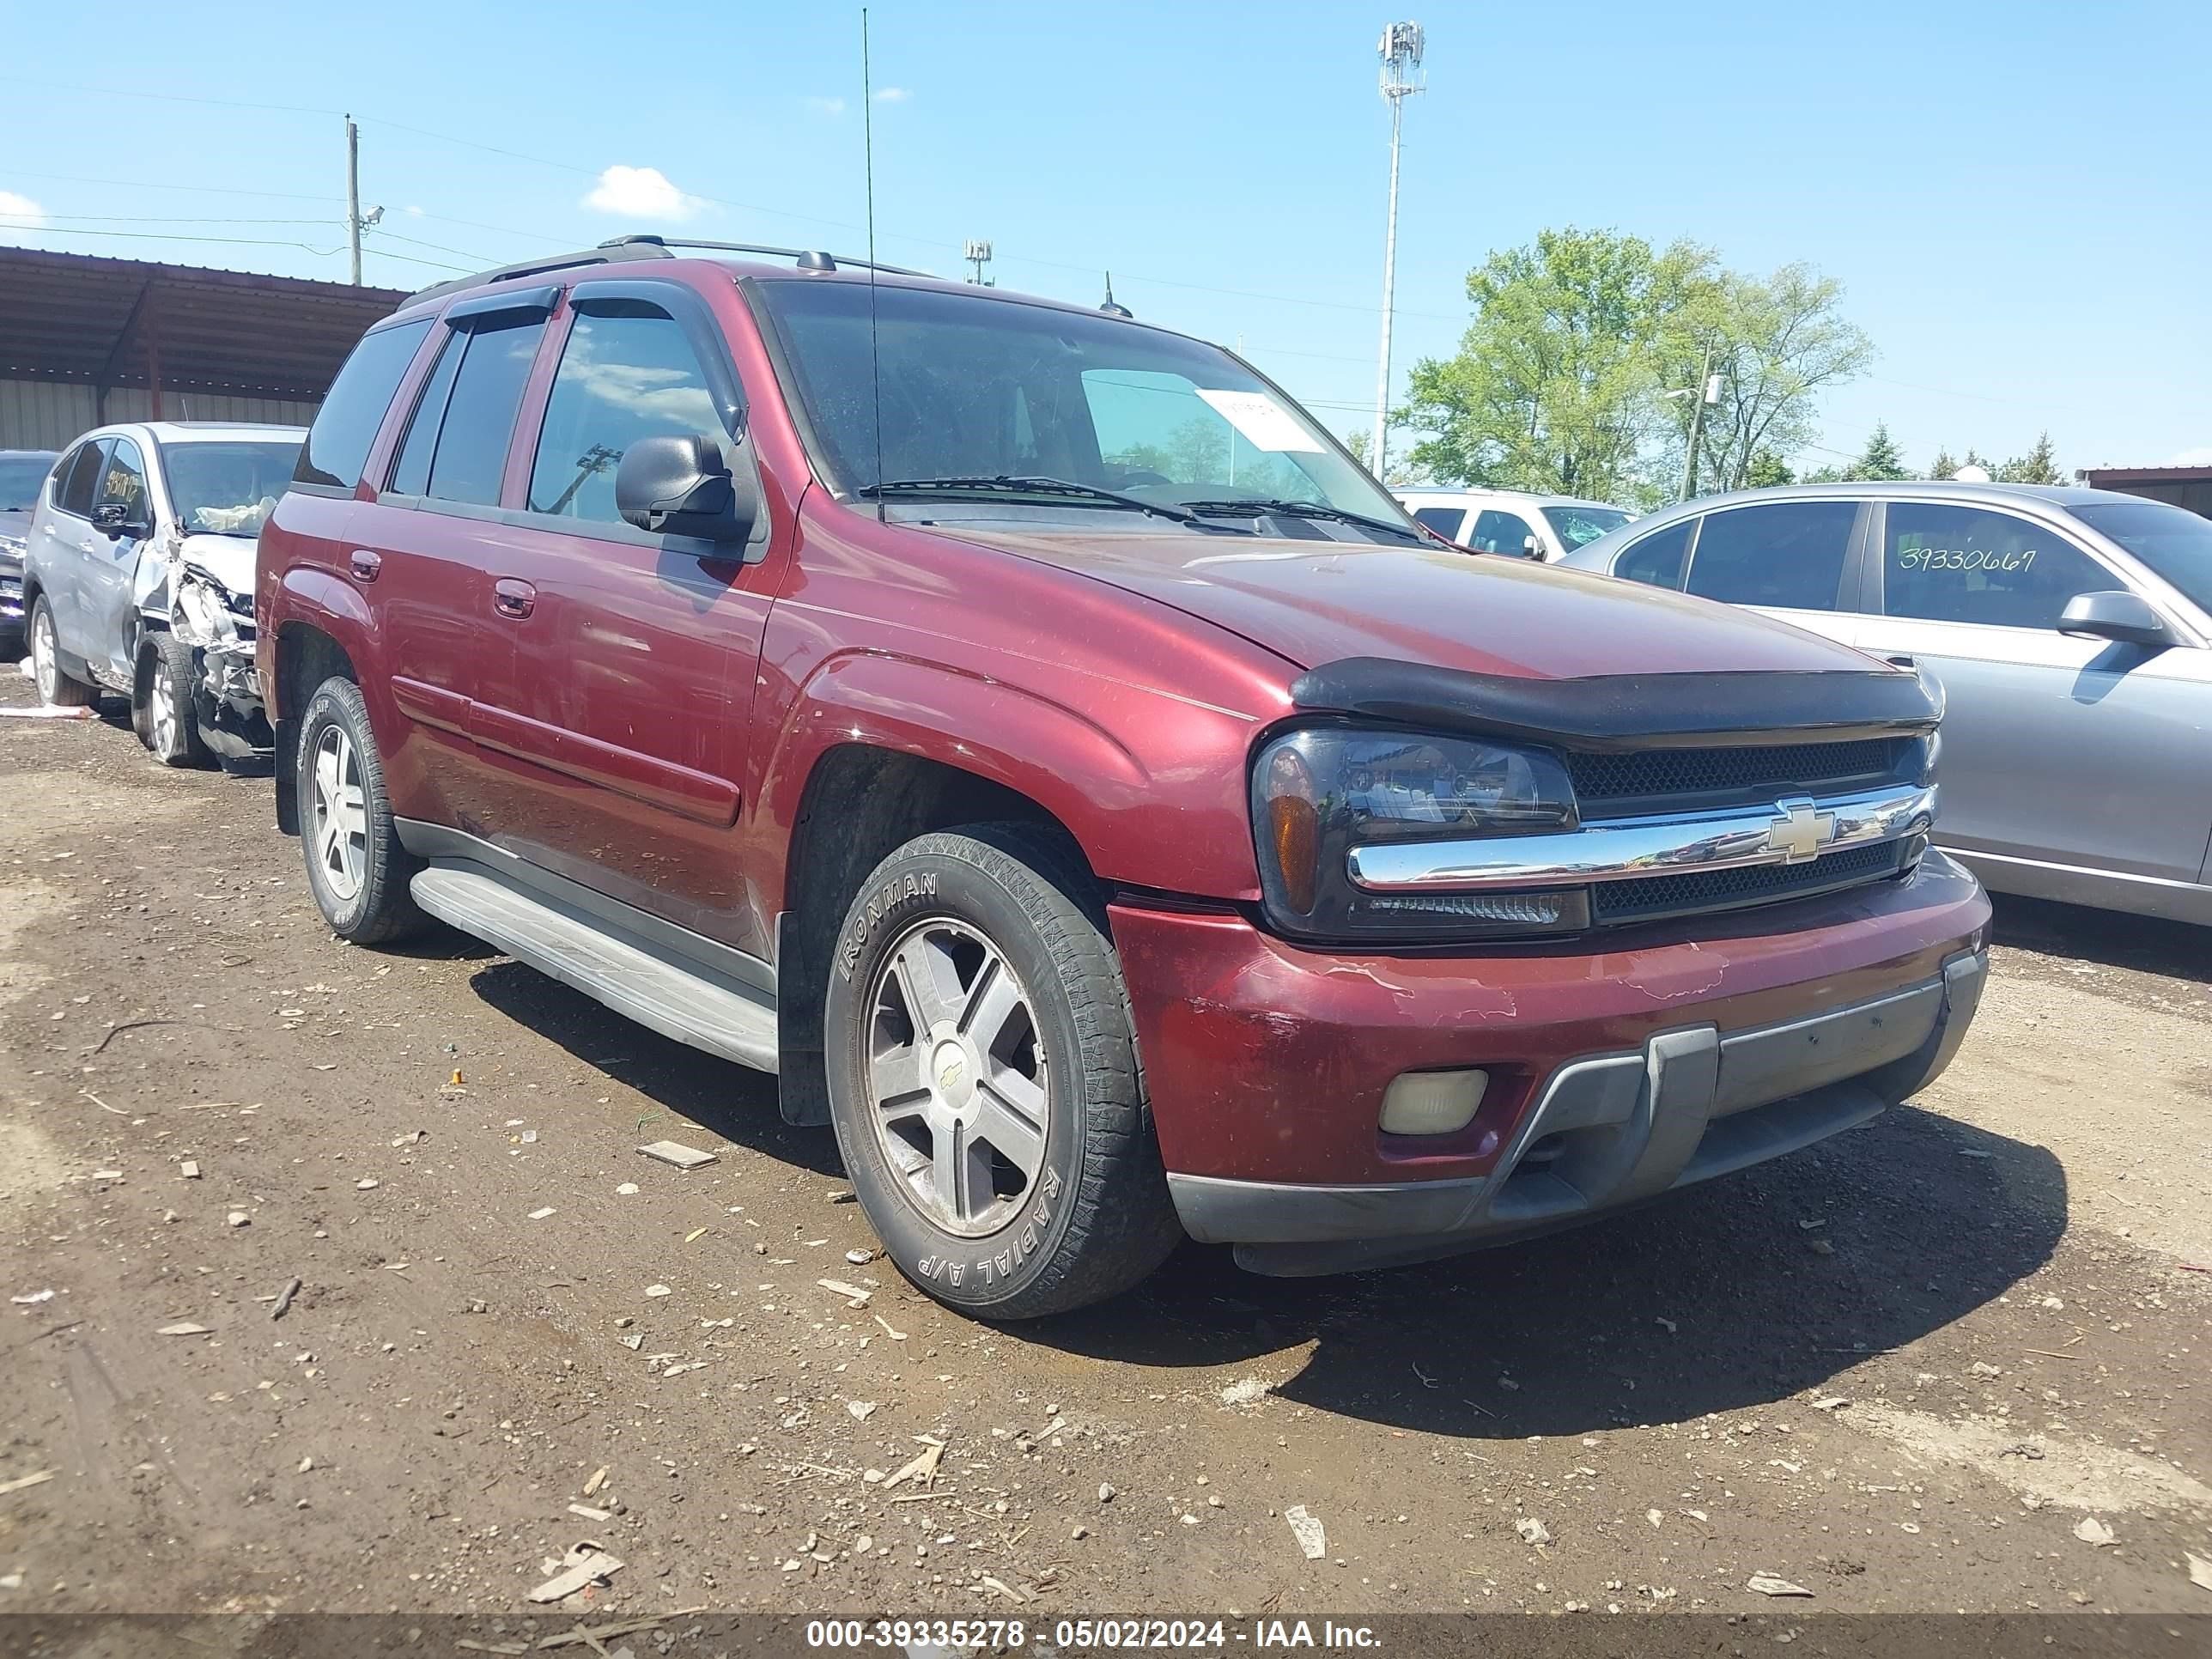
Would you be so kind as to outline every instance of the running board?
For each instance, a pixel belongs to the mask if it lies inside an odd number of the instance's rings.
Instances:
[[[519,891],[477,867],[440,861],[414,875],[411,894],[422,910],[573,987],[626,1017],[677,1041],[744,1066],[772,1073],[778,1070],[778,1024],[773,995],[690,962],[678,962],[559,903]]]

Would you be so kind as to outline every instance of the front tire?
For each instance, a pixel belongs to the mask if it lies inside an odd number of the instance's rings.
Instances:
[[[920,1289],[956,1310],[987,1319],[1023,1319],[1065,1311],[1120,1294],[1150,1274],[1181,1240],[1152,1128],[1119,966],[1088,876],[1061,840],[1026,825],[1001,823],[910,841],[876,868],[847,912],[831,969],[825,1024],[831,1120],[854,1189],[892,1261]]]
[[[42,703],[57,707],[85,707],[92,705],[100,696],[97,687],[71,678],[62,667],[57,632],[49,600],[41,593],[33,602],[28,623],[34,683]]]
[[[134,725],[150,752],[165,764],[174,767],[203,767],[212,757],[198,732],[195,691],[201,667],[194,649],[167,634],[155,634],[143,648],[149,659],[142,672],[144,700],[143,710],[134,709]]]
[[[319,908],[333,932],[354,944],[370,945],[395,939],[422,928],[427,920],[413,901],[408,884],[417,865],[398,842],[379,755],[361,692],[351,680],[332,677],[310,699],[301,720],[296,779],[298,813],[309,882]]]

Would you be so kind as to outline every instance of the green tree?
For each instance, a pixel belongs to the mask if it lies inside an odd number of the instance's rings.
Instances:
[[[1708,301],[1717,279],[1712,252],[1683,241],[1656,252],[1641,238],[1571,228],[1541,232],[1532,246],[1495,253],[1466,281],[1474,315],[1456,356],[1414,365],[1407,406],[1393,418],[1428,434],[1410,451],[1409,464],[1442,482],[1488,484],[1607,499],[1638,495],[1650,474],[1650,447],[1667,420],[1656,397],[1662,344],[1692,304]]]
[[[1793,470],[1773,451],[1762,447],[1755,453],[1740,480],[1730,488],[1764,488],[1789,484],[1797,481]]]
[[[1940,481],[1951,479],[1961,465],[1946,448],[1941,448],[1937,453],[1926,475],[1929,479]]]
[[[2058,484],[2067,481],[2057,465],[2049,434],[2045,429],[2027,455],[2008,459],[1994,470],[1993,476],[1999,482],[2039,484]]]
[[[1825,390],[1855,379],[1874,358],[1873,346],[1863,331],[1840,316],[1841,285],[1803,264],[1790,264],[1763,279],[1726,271],[1702,289],[1674,319],[1665,341],[1662,374],[1668,387],[1692,387],[1706,362],[1720,377],[1719,402],[1706,408],[1701,425],[1698,476],[1705,487],[1718,489],[1746,487],[1762,451],[1774,457],[1796,452],[1816,436],[1817,401]],[[1675,402],[1675,457],[1670,470],[1680,477],[1693,410],[1686,399]]]
[[[1850,462],[1844,473],[1850,481],[1901,481],[1910,476],[1902,455],[1890,434],[1885,422],[1878,422],[1860,454]]]

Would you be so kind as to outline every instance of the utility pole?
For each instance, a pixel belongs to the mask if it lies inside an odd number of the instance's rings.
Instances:
[[[345,117],[347,144],[347,217],[350,257],[350,280],[353,286],[361,287],[362,281],[361,232],[362,225],[360,211],[358,182],[358,131],[349,113]]]
[[[1419,90],[1425,33],[1417,22],[1397,22],[1387,26],[1377,48],[1382,62],[1379,89],[1389,107],[1391,118],[1391,153],[1378,376],[1370,466],[1378,482],[1386,478],[1388,413],[1395,281],[1395,258],[1403,100]]]
[[[1699,447],[1705,408],[1718,402],[1719,378],[1711,372],[1712,343],[1708,339],[1704,350],[1698,387],[1690,393],[1693,410],[1690,427],[1681,500],[1686,501],[1695,494]]]

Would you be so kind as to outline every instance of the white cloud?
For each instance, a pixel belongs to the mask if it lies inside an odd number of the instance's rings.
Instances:
[[[2163,464],[2169,466],[2181,466],[2192,467],[2212,466],[2212,445],[2203,445],[2186,449],[2178,453]]]
[[[32,228],[45,223],[45,210],[40,204],[27,197],[0,189],[0,218],[7,218],[13,228]]]
[[[878,90],[873,94],[874,101],[880,103],[901,103],[910,100],[914,94],[910,89],[896,86],[889,86]]]
[[[403,210],[405,215],[413,217],[420,217],[424,216],[424,210],[418,205],[410,204],[404,207]]]
[[[605,168],[581,204],[596,210],[635,221],[680,222],[696,215],[701,205],[697,199],[684,193],[656,168],[617,165]]]
[[[846,108],[846,100],[841,97],[806,97],[802,101],[806,108],[816,113],[831,117],[841,115]]]

